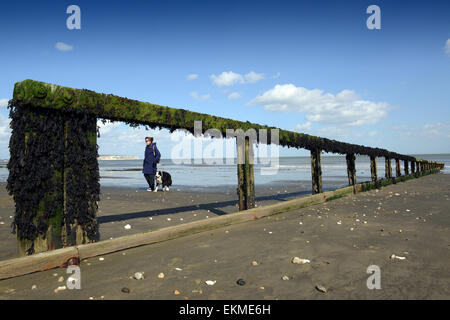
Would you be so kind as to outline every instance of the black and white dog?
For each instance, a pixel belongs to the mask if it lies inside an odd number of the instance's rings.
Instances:
[[[169,191],[169,187],[172,185],[172,181],[171,176],[168,172],[162,171],[157,171],[155,177],[156,182],[156,186],[154,192],[158,192],[157,191],[160,184],[162,187],[162,191]]]

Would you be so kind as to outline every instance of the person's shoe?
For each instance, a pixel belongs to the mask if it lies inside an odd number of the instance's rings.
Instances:
[[[149,192],[154,191],[150,188],[147,188],[148,193]]]
[[[153,192],[157,192],[158,190],[156,187],[153,191]]]

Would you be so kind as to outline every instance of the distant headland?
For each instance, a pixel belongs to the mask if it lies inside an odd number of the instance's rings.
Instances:
[[[120,155],[100,155],[98,158],[98,160],[138,160],[140,159],[136,156]]]

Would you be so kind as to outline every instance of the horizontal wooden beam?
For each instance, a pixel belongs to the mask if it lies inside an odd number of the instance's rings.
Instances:
[[[269,135],[272,129],[278,128],[241,121],[234,120],[196,112],[148,103],[121,97],[110,94],[104,94],[84,89],[75,89],[27,79],[15,84],[12,102],[14,106],[30,105],[35,107],[50,108],[72,112],[86,112],[98,118],[109,119],[113,121],[122,121],[133,126],[144,125],[154,128],[165,128],[170,130],[185,129],[194,133],[194,121],[202,121],[202,131],[204,132],[209,129],[218,129],[225,137],[227,129],[235,130],[240,129],[246,131],[250,129],[256,130],[265,129]],[[415,157],[400,154],[383,149],[370,147],[342,142],[291,131],[279,129],[279,144],[283,146],[313,150],[319,149],[325,152],[344,154],[355,154],[381,157],[396,158],[403,160],[416,161]],[[267,143],[271,144],[271,139],[267,136]]]

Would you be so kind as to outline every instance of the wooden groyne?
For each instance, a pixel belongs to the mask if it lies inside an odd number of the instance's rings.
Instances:
[[[14,198],[16,211],[13,225],[17,233],[20,251],[23,255],[46,251],[58,248],[98,241],[97,213],[100,189],[99,179],[97,135],[96,124],[98,118],[124,122],[132,126],[142,125],[152,128],[165,128],[171,131],[183,128],[196,135],[195,121],[202,121],[201,134],[213,129],[228,137],[232,130],[236,139],[238,160],[237,169],[239,211],[255,207],[255,194],[253,160],[253,143],[265,143],[310,150],[313,194],[323,193],[321,159],[322,152],[336,153],[346,155],[348,182],[356,193],[356,155],[370,156],[371,166],[371,184],[375,186],[404,177],[434,172],[443,168],[445,164],[421,159],[386,150],[332,140],[258,124],[240,121],[128,99],[109,94],[103,94],[83,89],[76,89],[30,80],[15,83],[13,98],[9,103],[12,133],[10,143],[9,175],[7,189]],[[386,175],[384,180],[378,180],[376,162],[379,157],[385,158]],[[392,176],[391,160],[395,161],[395,177]],[[268,139],[267,134],[271,137],[276,134],[278,139]],[[401,160],[403,164],[404,175],[401,170]]]

